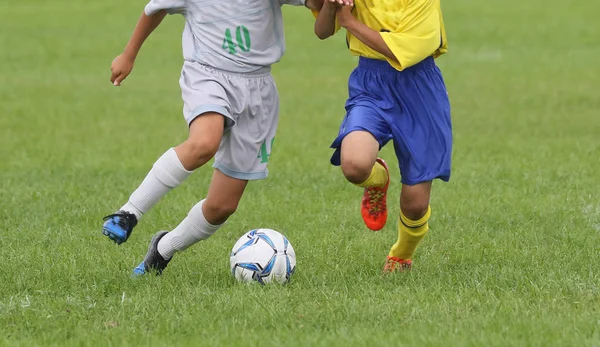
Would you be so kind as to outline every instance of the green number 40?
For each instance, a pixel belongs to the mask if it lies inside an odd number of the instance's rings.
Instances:
[[[231,54],[236,54],[237,52],[236,48],[238,48],[244,52],[250,52],[251,42],[249,30],[243,25],[237,27],[235,31],[236,40],[235,44],[232,37],[232,33],[230,29],[226,29],[223,43],[222,48],[226,50]]]

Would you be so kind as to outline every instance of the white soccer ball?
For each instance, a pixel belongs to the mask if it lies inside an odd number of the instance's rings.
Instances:
[[[262,284],[273,282],[286,283],[295,271],[296,263],[296,258],[294,250],[291,244],[285,236],[275,230],[267,229],[256,229],[248,232],[238,239],[233,248],[230,257],[230,265],[231,271],[235,278],[241,282],[247,282],[256,281]]]

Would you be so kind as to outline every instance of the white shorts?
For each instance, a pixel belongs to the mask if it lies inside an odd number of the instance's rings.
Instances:
[[[213,167],[230,177],[246,180],[256,180],[266,178],[268,174],[267,165],[271,151],[277,127],[279,114],[279,99],[276,86],[268,68],[261,72],[250,74],[237,74],[219,70],[195,62],[185,61],[180,79],[180,83],[184,105],[183,112],[188,125],[197,117],[208,112],[213,112],[221,114],[225,117],[225,131],[219,148],[215,156],[215,161]]]

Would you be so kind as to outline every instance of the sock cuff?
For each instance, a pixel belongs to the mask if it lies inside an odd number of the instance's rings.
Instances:
[[[193,218],[198,218],[199,222],[204,225],[203,232],[206,234],[211,235],[215,233],[218,229],[222,227],[225,223],[218,225],[214,225],[208,222],[205,217],[203,212],[202,207],[206,199],[203,199],[192,208],[189,212],[188,217]]]
[[[187,177],[194,172],[186,170],[181,162],[174,149],[175,148],[170,148],[155,162],[153,169],[155,172],[157,179],[168,187],[173,188],[182,183]]]
[[[182,170],[190,174],[194,172],[186,170],[184,166],[178,156],[176,152],[174,147],[172,147],[164,154],[168,154],[168,155],[173,162]]]
[[[371,172],[368,178],[363,182],[359,184],[355,184],[358,186],[364,188],[373,186],[373,181],[378,173],[378,172],[382,170],[385,171],[385,167],[381,164],[379,162],[375,162],[375,163],[372,168]]]
[[[432,207],[428,206],[428,210],[424,216],[417,220],[412,220],[408,218],[401,212],[400,213],[400,222],[406,226],[407,227],[413,229],[419,228],[423,226],[427,223],[430,218],[431,214],[431,208]]]

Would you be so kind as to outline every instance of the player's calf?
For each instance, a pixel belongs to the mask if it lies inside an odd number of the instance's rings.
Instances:
[[[227,176],[217,169],[214,172],[207,196],[203,208],[203,213],[208,223],[215,225],[224,223],[229,217],[235,213],[248,181]]]
[[[415,185],[403,185],[400,198],[400,205],[402,213],[405,217],[411,220],[417,220],[423,217],[428,211],[429,207],[431,188],[431,182],[426,182]]]

